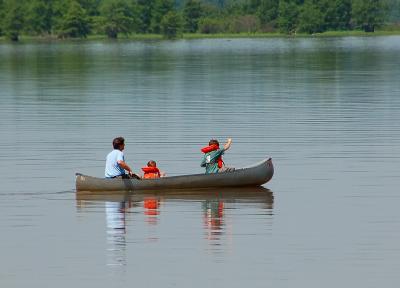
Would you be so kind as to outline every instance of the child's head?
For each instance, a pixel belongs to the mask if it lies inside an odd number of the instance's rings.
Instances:
[[[150,160],[149,162],[148,160],[147,166],[150,167],[156,167],[157,166],[155,161],[154,160]]]
[[[215,145],[219,146],[219,144],[218,140],[214,139],[211,139],[209,142],[209,146]]]

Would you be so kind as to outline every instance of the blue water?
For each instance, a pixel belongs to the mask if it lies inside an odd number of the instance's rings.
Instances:
[[[309,39],[260,39],[31,43],[0,45],[0,226],[2,233],[0,272],[1,287],[122,287],[130,285],[145,287],[394,287],[399,283],[400,255],[398,240],[400,236],[399,188],[400,140],[400,96],[399,70],[400,36],[384,37]],[[159,194],[78,195],[75,191],[75,171],[101,177],[104,172],[104,160],[115,136],[125,136],[127,161],[137,173],[152,158],[169,175],[200,173],[201,148],[213,137],[223,142],[230,136],[234,142],[224,158],[228,166],[242,167],[272,156],[276,173],[262,191],[218,191]]]

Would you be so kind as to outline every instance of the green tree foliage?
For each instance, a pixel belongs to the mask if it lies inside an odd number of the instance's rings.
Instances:
[[[99,9],[102,2],[105,2],[101,0],[79,0],[78,2],[81,6],[86,11],[87,15],[92,16],[98,16],[100,13]]]
[[[261,3],[261,0],[246,0],[242,5],[242,7],[243,13],[248,14],[255,14],[257,10]]]
[[[51,0],[31,0],[27,6],[27,11],[26,20],[27,26],[28,26],[26,30],[31,31],[36,34],[45,34],[43,33],[51,34],[52,26],[52,19],[53,15],[52,2]]]
[[[127,0],[108,0],[103,2],[102,6],[100,8],[101,17],[100,18],[101,25],[104,30],[106,34],[109,38],[117,38],[119,33],[122,33],[126,35],[130,33],[134,30],[137,25],[137,21],[136,8],[133,3]]]
[[[386,6],[384,0],[353,0],[352,7],[353,7],[352,12],[353,19],[358,26],[362,28],[366,32],[374,32],[376,27],[380,26],[384,23],[386,12]]]
[[[351,0],[337,0],[333,1],[329,0],[324,0],[326,4],[325,17],[324,21],[326,30],[347,30],[351,28],[351,17],[352,5]]]
[[[151,21],[151,32],[159,34],[161,31],[161,22],[164,16],[168,14],[170,12],[174,10],[174,1],[172,0],[155,0],[154,7],[152,14]]]
[[[68,9],[66,13],[61,20],[58,36],[63,38],[67,37],[76,38],[86,37],[90,30],[90,20],[84,8],[82,8],[80,4],[76,0],[71,0]]]
[[[138,0],[139,18],[139,32],[143,33],[147,33],[150,32],[151,23],[152,15],[155,3],[155,0]]]
[[[324,27],[324,16],[317,4],[315,4],[313,0],[306,0],[304,4],[301,7],[299,17],[299,21],[298,28],[300,32],[305,32],[310,34],[318,32],[322,32]]]
[[[4,1],[2,0],[0,0],[0,36],[4,35],[3,34],[3,21],[2,21],[4,18]]]
[[[109,38],[117,38],[119,34],[128,34],[132,32],[172,35],[175,28],[177,35],[183,31],[190,33],[213,33],[271,31],[278,29],[284,33],[292,34],[298,32],[313,33],[331,30],[344,30],[359,28],[371,32],[383,24],[400,23],[400,0],[0,0],[0,36],[5,35],[16,42],[22,33],[37,35],[58,35],[62,37],[85,37],[90,33],[106,34]],[[391,25],[392,29],[396,29],[396,25]]]
[[[165,15],[164,15],[161,21],[160,25],[162,33],[165,37],[169,39],[173,39],[180,35],[183,27],[183,22],[182,18],[180,14],[174,11],[170,11]]]
[[[225,26],[222,32],[239,33],[254,33],[258,31],[259,27],[259,22],[258,18],[254,15],[240,15],[233,17],[229,20],[228,24],[230,24],[228,26],[224,25]]]
[[[24,21],[23,5],[22,1],[6,0],[4,4],[4,10],[3,27],[5,35],[12,41],[18,41],[20,34],[23,29]]]
[[[388,16],[388,21],[393,22],[400,22],[400,0],[387,0]]]
[[[52,33],[57,35],[60,31],[63,24],[64,19],[70,7],[71,1],[75,1],[73,0],[51,0],[52,2]]]
[[[242,3],[239,1],[228,1],[230,2],[226,3],[224,9],[222,9],[220,10],[223,15],[228,16],[233,16],[233,17],[237,16],[253,14],[254,13],[246,13],[243,9],[243,3]]]
[[[204,13],[202,14],[205,15],[201,18],[205,17],[212,18],[218,17],[219,19],[221,16],[221,11],[217,6],[205,3],[204,5],[203,3],[203,9]]]
[[[208,18],[201,18],[199,21],[199,31],[202,33],[207,34],[211,34],[220,33],[224,31],[224,24],[223,20],[215,18],[210,18],[206,17]]]
[[[227,1],[225,0],[215,0],[218,6],[218,7],[223,8],[225,7]]]
[[[280,0],[279,5],[279,16],[278,23],[280,31],[284,33],[291,34],[296,33],[297,28],[300,9],[300,7],[295,0]]]
[[[193,33],[197,31],[198,29],[198,23],[200,18],[203,17],[205,11],[204,10],[203,5],[200,1],[196,0],[188,0],[184,5],[183,11],[184,25],[184,31],[187,32]]]
[[[256,13],[259,19],[261,24],[264,25],[269,23],[273,23],[278,18],[279,12],[279,0],[260,0],[260,4],[257,8]]]

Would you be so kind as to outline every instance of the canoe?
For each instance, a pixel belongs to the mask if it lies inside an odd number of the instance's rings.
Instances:
[[[274,169],[271,158],[262,161],[254,165],[248,167],[236,169],[234,171],[211,174],[198,174],[175,176],[165,177],[153,179],[125,179],[117,178],[111,179],[94,177],[76,173],[76,191],[138,191],[153,190],[157,191],[161,190],[178,189],[218,188],[223,187],[258,186],[267,183],[272,177],[274,173]]]

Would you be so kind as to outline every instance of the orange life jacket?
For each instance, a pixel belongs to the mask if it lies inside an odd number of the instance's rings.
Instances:
[[[159,178],[161,174],[160,173],[159,169],[156,167],[143,167],[142,169],[144,173],[144,177],[142,178],[146,179]]]
[[[214,145],[207,146],[202,148],[201,151],[205,154],[219,149],[219,145],[214,144]],[[222,168],[223,167],[223,163],[222,156],[219,156],[217,160],[218,164],[218,168]]]

